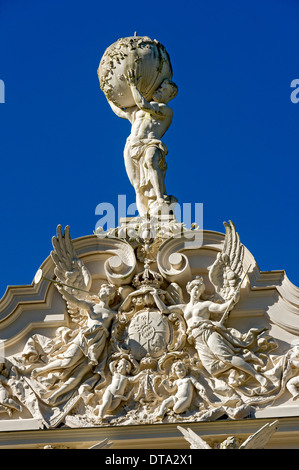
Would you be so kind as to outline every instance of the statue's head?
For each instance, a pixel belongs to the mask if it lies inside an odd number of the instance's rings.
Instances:
[[[172,374],[174,374],[179,378],[184,378],[187,374],[187,370],[188,372],[187,366],[181,361],[177,361],[172,365],[171,370]]]
[[[153,94],[152,99],[157,102],[166,104],[171,100],[177,95],[178,89],[177,85],[171,80],[169,79],[165,79]]]
[[[196,276],[195,279],[187,283],[186,288],[187,291],[189,295],[199,299],[200,297],[203,293],[205,289],[205,284],[204,286],[203,278],[200,276]]]
[[[139,365],[135,359],[131,355],[119,353],[116,353],[116,355],[114,355],[114,360],[112,360],[109,364],[109,368],[112,375],[116,374],[114,373],[119,373],[123,375],[136,374],[139,369]]]
[[[116,367],[117,372],[118,372],[124,375],[130,373],[132,369],[132,364],[127,359],[123,358],[119,360]]]
[[[114,300],[116,293],[116,289],[114,285],[110,284],[102,284],[98,293],[100,300],[108,301],[108,303],[112,302]]]

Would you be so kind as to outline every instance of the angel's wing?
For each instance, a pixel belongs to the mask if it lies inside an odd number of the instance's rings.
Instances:
[[[259,430],[254,434],[250,436],[247,440],[243,442],[239,448],[242,449],[263,449],[270,439],[273,434],[277,431],[278,427],[278,420],[277,420],[271,423],[268,423],[265,425]]]
[[[191,445],[190,444],[190,449],[211,449],[211,447],[199,436],[189,428],[185,429],[179,426],[176,427],[180,430],[179,431],[184,435],[185,440],[187,440]]]
[[[221,253],[218,254],[215,261],[209,270],[209,279],[214,286],[217,294],[226,301],[232,298],[240,282],[243,268],[244,248],[240,241],[240,239],[233,222],[229,221],[229,223],[224,222],[226,232],[225,236],[224,245]]]
[[[92,281],[91,274],[82,261],[78,257],[72,243],[70,233],[70,227],[66,226],[64,236],[63,234],[61,225],[58,225],[57,230],[57,236],[52,238],[52,242],[54,250],[50,254],[55,265],[54,272],[58,281],[71,287],[65,287],[65,290],[77,297],[84,292],[88,293],[90,289]],[[83,319],[79,308],[75,306],[68,299],[67,301],[68,311],[73,321],[80,324]]]
[[[70,235],[70,228],[68,225],[63,236],[61,224],[57,226],[57,236],[52,238],[52,242],[54,249],[51,253],[52,260],[54,261],[55,266],[54,273],[59,281],[83,290],[89,291],[91,284],[91,275],[82,261],[78,257],[73,246]]]

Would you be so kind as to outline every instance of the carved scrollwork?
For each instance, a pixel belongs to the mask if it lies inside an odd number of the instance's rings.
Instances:
[[[105,261],[104,267],[107,278],[110,282],[117,286],[121,286],[130,283],[135,272],[136,266],[136,259],[135,254],[133,249],[126,241],[118,240],[119,241],[114,241],[115,249],[113,250],[115,254]]]
[[[192,279],[192,275],[191,270],[187,256],[183,253],[179,252],[184,249],[186,245],[185,244],[187,240],[182,237],[178,238],[171,238],[167,240],[161,245],[157,254],[157,264],[159,271],[165,279],[171,283],[175,281],[181,283],[185,283]]]

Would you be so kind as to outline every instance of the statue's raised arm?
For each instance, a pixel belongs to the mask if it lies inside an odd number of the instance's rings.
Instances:
[[[166,104],[177,95],[177,86],[170,80],[165,79],[156,91],[153,93],[151,101],[147,101],[138,88],[138,82],[141,80],[138,80],[134,71],[135,70],[129,70],[126,77],[129,87],[130,85],[131,92],[137,107],[141,110],[152,115],[158,119],[164,120],[167,119],[167,124],[168,128],[171,123],[172,119],[173,113],[172,109]],[[167,129],[163,129],[163,134],[161,132],[161,138]]]

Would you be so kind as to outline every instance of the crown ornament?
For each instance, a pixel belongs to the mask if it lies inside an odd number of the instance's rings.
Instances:
[[[163,278],[158,272],[151,270],[146,264],[144,271],[141,272],[134,276],[133,281],[132,283],[135,288],[147,287],[156,288],[160,288],[160,287],[163,282]]]

